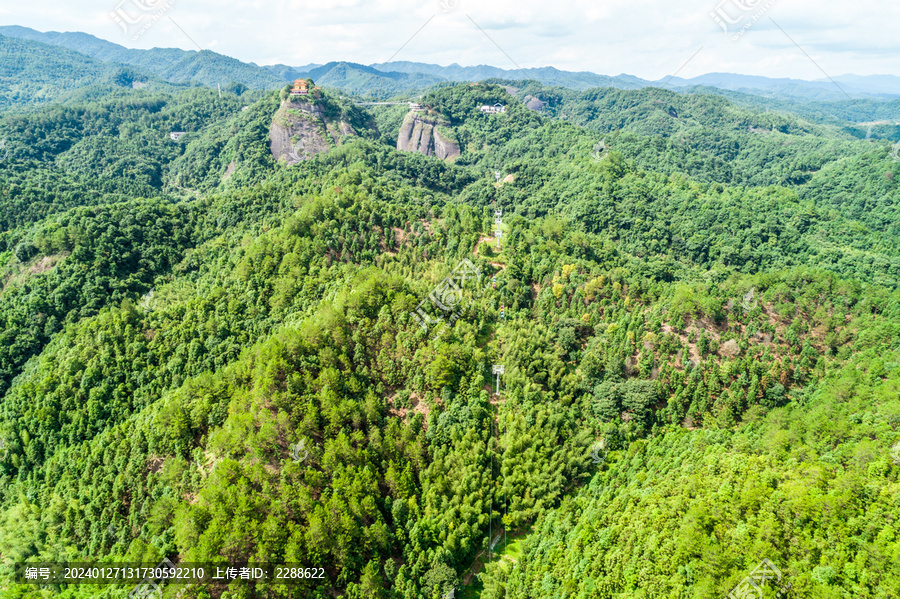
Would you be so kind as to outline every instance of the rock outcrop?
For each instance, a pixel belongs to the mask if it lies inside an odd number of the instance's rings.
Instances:
[[[269,144],[272,155],[276,160],[284,160],[290,165],[309,159],[318,154],[327,153],[333,145],[338,145],[342,135],[355,135],[353,128],[344,121],[333,122],[326,118],[324,111],[320,105],[303,102],[293,102],[286,100],[281,106],[274,116],[269,132]]]
[[[547,103],[542,101],[539,99],[529,95],[526,95],[524,99],[527,108],[536,111],[543,111]]]
[[[418,152],[427,156],[435,156],[441,159],[452,159],[460,155],[460,150],[457,142],[451,138],[452,134],[449,130],[445,133],[440,132],[446,125],[433,117],[425,116],[418,112],[412,110],[405,118],[399,132],[397,143],[397,150]]]

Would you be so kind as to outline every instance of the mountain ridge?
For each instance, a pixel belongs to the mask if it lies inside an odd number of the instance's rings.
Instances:
[[[298,77],[311,77],[327,85],[344,89],[349,92],[380,97],[418,92],[440,83],[494,79],[521,80],[533,79],[543,84],[579,90],[601,87],[628,89],[665,85],[681,91],[700,86],[767,97],[778,97],[803,101],[841,101],[849,98],[893,99],[900,97],[900,78],[889,74],[859,75],[847,74],[830,79],[808,80],[713,72],[690,78],[666,77],[653,81],[623,73],[613,76],[587,71],[567,71],[550,66],[509,69],[487,65],[464,66],[454,63],[446,66],[412,61],[396,61],[366,65],[346,60],[340,60],[296,66],[282,64],[264,65],[243,61],[207,50],[198,51],[173,48],[132,49],[83,32],[42,32],[22,26],[0,26],[0,34],[65,47],[97,59],[136,66],[174,83],[195,82],[213,86],[234,81],[255,89],[275,89]]]

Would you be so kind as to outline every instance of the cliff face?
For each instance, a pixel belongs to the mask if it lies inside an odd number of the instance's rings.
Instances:
[[[438,128],[439,123],[437,119],[424,116],[415,112],[411,112],[405,118],[398,135],[397,150],[418,152],[427,156],[435,156],[441,159],[452,159],[460,155],[460,150],[457,143],[440,132]]]
[[[355,135],[353,128],[343,120],[335,122],[328,120],[320,106],[303,102],[284,101],[276,113],[270,126],[269,143],[271,154],[277,160],[285,160],[289,166],[322,153],[327,153],[333,145],[338,145],[341,135]]]
[[[527,108],[536,111],[543,111],[547,104],[539,99],[529,95],[526,95],[524,99]]]

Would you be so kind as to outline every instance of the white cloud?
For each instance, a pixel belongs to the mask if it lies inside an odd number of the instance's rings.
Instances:
[[[440,63],[487,64],[512,69],[511,60],[523,67],[552,66],[569,70],[586,70],[613,75],[623,72],[655,80],[674,72],[703,45],[703,50],[678,73],[683,78],[714,71],[813,79],[822,78],[822,72],[768,19],[772,17],[828,74],[898,73],[899,42],[893,26],[900,16],[900,5],[864,0],[853,2],[798,0],[776,0],[736,42],[729,39],[709,15],[721,0],[564,0],[556,3],[543,0],[322,0],[177,0],[168,13],[198,45],[248,62],[298,64],[344,60],[368,64],[384,61],[404,46],[394,59]],[[0,21],[42,30],[83,31],[128,47],[168,47],[195,48],[188,37],[163,18],[135,43],[125,37],[109,16],[121,0],[55,0],[0,8]],[[735,14],[735,4],[728,4],[729,14]],[[725,0],[752,4],[755,0]],[[419,34],[412,35],[431,17]],[[485,35],[502,47],[502,53]],[[760,0],[757,9],[771,0]],[[467,15],[485,31],[480,32]]]

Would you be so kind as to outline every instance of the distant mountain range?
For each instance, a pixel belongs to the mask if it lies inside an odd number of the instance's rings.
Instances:
[[[676,88],[684,88],[696,86],[707,86],[725,90],[736,91],[758,95],[768,95],[820,101],[840,101],[850,98],[875,97],[895,98],[900,97],[900,77],[889,75],[874,75],[866,76],[848,75],[812,81],[786,78],[773,78],[725,73],[710,73],[689,79],[674,77],[669,81],[669,85]]]
[[[815,81],[721,73],[711,73],[688,79],[673,77],[652,81],[625,74],[610,76],[585,71],[573,72],[550,67],[519,69],[504,69],[488,65],[462,66],[454,63],[449,66],[403,61],[367,65],[341,61],[293,66],[281,64],[260,66],[207,50],[199,51],[172,48],[144,50],[131,49],[81,32],[41,32],[21,26],[2,26],[0,35],[66,48],[97,60],[131,66],[155,78],[174,83],[198,83],[212,86],[237,82],[254,89],[270,89],[280,87],[299,77],[310,77],[320,85],[342,89],[348,93],[377,98],[416,94],[442,83],[493,79],[507,81],[529,79],[546,86],[555,86],[578,90],[601,87],[632,89],[664,85],[672,90],[687,91],[701,87],[708,93],[711,89],[804,102],[841,102],[848,98],[891,99],[900,98],[900,77],[889,75],[850,75]]]
[[[285,84],[285,80],[267,69],[207,50],[197,51],[172,48],[155,48],[148,50],[129,49],[117,44],[81,32],[39,32],[29,28],[17,26],[0,26],[0,35],[34,41],[55,46],[60,46],[101,61],[112,62],[133,66],[164,80],[175,83],[195,82],[213,86],[219,83],[223,85],[235,81],[255,89],[275,88]]]
[[[75,102],[95,99],[121,90],[148,86],[152,89],[173,89],[173,85],[132,67],[118,63],[96,60],[86,55],[66,48],[0,35],[0,110],[33,106],[56,102]]]
[[[652,82],[629,75],[608,76],[589,72],[569,72],[550,67],[530,68],[509,70],[486,65],[464,67],[454,63],[446,67],[432,64],[402,61],[369,65],[382,72],[425,73],[449,81],[480,81],[488,79],[520,80],[524,79],[535,80],[545,85],[566,87],[573,89],[584,89],[598,87],[611,87],[623,89],[637,89],[654,84]]]

